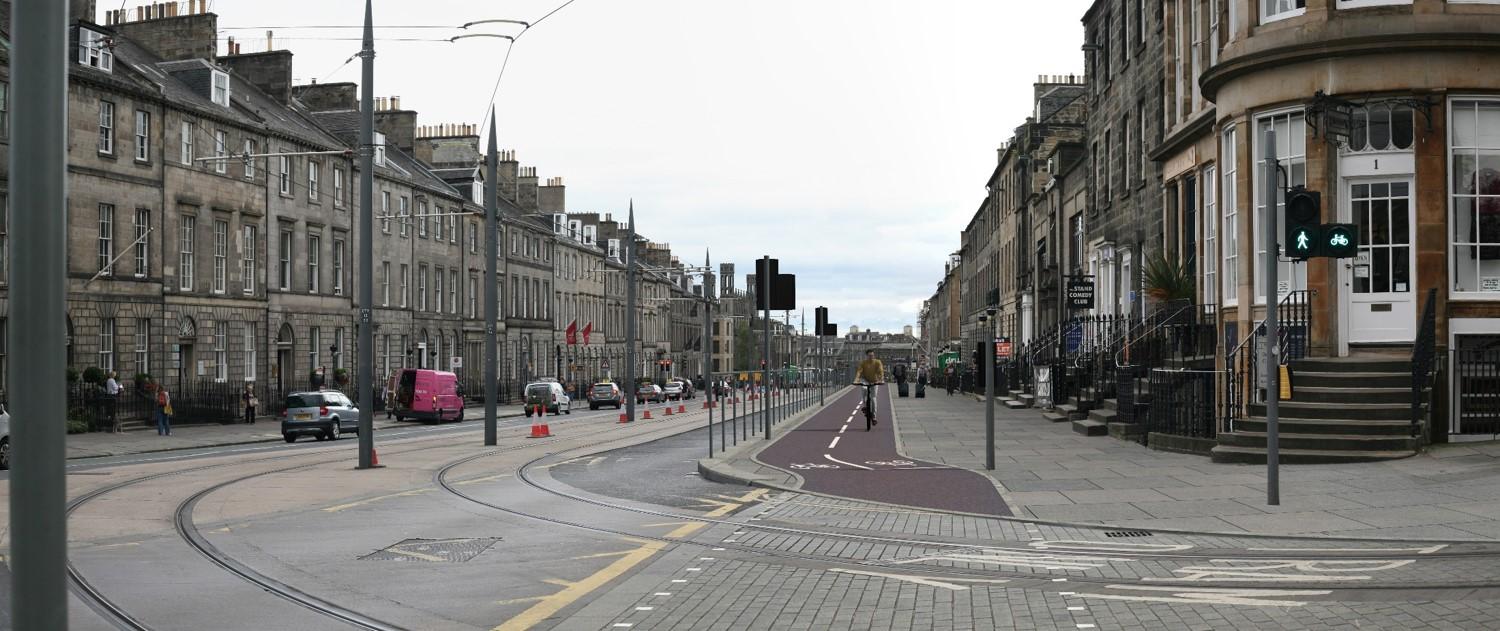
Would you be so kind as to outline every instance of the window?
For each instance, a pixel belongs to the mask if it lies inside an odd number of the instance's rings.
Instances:
[[[418,237],[426,239],[429,233],[429,215],[427,203],[424,201],[419,201],[417,208],[417,212],[418,218],[417,225]]]
[[[149,352],[149,340],[151,320],[147,318],[137,318],[135,322],[134,337],[134,359],[136,372],[150,373]]]
[[[449,234],[448,238],[450,244],[457,244],[459,236],[459,225],[457,215],[450,215],[448,218],[448,228]],[[453,212],[457,212],[456,208]]]
[[[308,293],[319,293],[321,286],[320,264],[321,260],[321,237],[317,235],[309,235],[307,241]]]
[[[1261,226],[1268,206],[1264,198],[1265,178],[1265,162],[1261,156],[1265,132],[1274,128],[1276,135],[1277,155],[1287,179],[1280,184],[1285,187],[1306,185],[1305,123],[1302,111],[1298,111],[1261,116],[1257,119],[1256,136],[1252,141],[1255,160],[1255,171],[1252,175],[1256,213],[1255,217],[1256,271],[1262,270],[1267,250]],[[1283,296],[1292,291],[1306,289],[1306,265],[1293,265],[1289,260],[1279,263],[1277,296]],[[1254,274],[1256,301],[1263,301],[1265,292],[1265,274]],[[1284,225],[1284,197],[1279,195],[1273,202],[1279,225]]]
[[[434,205],[434,223],[433,227],[434,231],[434,238],[438,241],[442,241],[444,238],[444,227],[446,218],[442,216],[444,210],[440,207]]]
[[[1122,169],[1122,193],[1127,194],[1131,188],[1133,159],[1135,154],[1132,150],[1132,134],[1133,130],[1128,116],[1122,120],[1121,154],[1124,158]]]
[[[1200,90],[1198,80],[1202,73],[1203,51],[1203,24],[1201,16],[1201,0],[1189,0],[1190,10],[1189,18],[1191,22],[1189,33],[1191,38],[1190,47],[1191,74],[1188,78],[1191,84],[1191,92],[1192,96],[1188,110],[1197,112],[1200,100]]]
[[[278,252],[279,270],[279,289],[283,291],[290,291],[292,282],[292,265],[293,231],[284,228],[280,234]]]
[[[1148,162],[1149,144],[1148,117],[1144,115],[1146,111],[1146,104],[1143,100],[1138,102],[1138,111],[1144,114],[1140,117],[1140,132],[1137,141],[1140,150],[1130,159],[1137,161],[1135,171],[1140,183],[1145,184],[1145,166]]]
[[[344,368],[345,344],[345,330],[342,326],[335,329],[335,337],[333,346],[334,362],[335,369]]]
[[[221,174],[226,173],[228,162],[227,158],[228,154],[228,135],[226,131],[217,129],[214,133],[214,156],[219,159],[214,161],[214,171]]]
[[[256,172],[256,158],[246,157],[243,161],[243,174],[246,179],[254,179]],[[253,139],[247,137],[244,141],[243,152],[245,156],[254,156],[257,152],[257,142]]]
[[[317,371],[321,368],[320,357],[321,346],[320,331],[319,327],[314,326],[309,328],[309,348],[308,352],[309,358],[309,366],[312,371]]]
[[[97,270],[100,276],[112,276],[114,255],[113,240],[113,231],[115,207],[110,204],[98,204]]]
[[[1260,0],[1261,8],[1261,23],[1263,24],[1301,15],[1305,12],[1305,0]]]
[[[112,71],[113,49],[113,42],[104,34],[84,28],[78,28],[78,60],[80,64],[108,72]]]
[[[478,318],[477,305],[477,297],[478,275],[470,273],[468,284],[468,314],[470,318]]]
[[[1106,162],[1103,166],[1104,170],[1103,179],[1104,194],[1105,196],[1104,203],[1108,205],[1113,198],[1113,174],[1116,156],[1112,135],[1112,130],[1105,129],[1104,143],[1107,154]]]
[[[342,296],[344,292],[344,263],[346,243],[344,239],[335,238],[333,242],[333,293],[338,296]]]
[[[229,107],[231,94],[230,79],[227,73],[217,71],[213,71],[212,76],[212,99],[215,104],[225,107]]]
[[[390,212],[391,206],[391,194],[387,191],[382,191],[381,226],[382,232],[386,234],[390,234],[391,218]]]
[[[229,225],[227,221],[215,220],[213,226],[214,234],[213,269],[212,292],[221,294],[226,291],[227,264],[228,250],[228,233]]]
[[[445,270],[441,267],[435,267],[434,272],[434,301],[432,305],[432,311],[435,313],[443,313]]]
[[[0,137],[8,137],[9,133],[9,83],[4,81],[0,81]]]
[[[457,268],[449,270],[449,312],[453,314],[458,314],[458,305],[457,290],[459,281]]]
[[[184,291],[192,291],[194,287],[194,246],[196,226],[196,217],[190,216],[182,216],[180,223],[180,252],[179,267],[180,289]]]
[[[404,263],[400,265],[399,292],[400,296],[400,305],[403,309],[408,306],[409,289],[409,265]]]
[[[333,171],[333,200],[335,207],[342,207],[344,203],[345,175],[345,170],[341,167],[335,167]]]
[[[242,225],[242,285],[244,294],[251,295],[255,294],[256,280],[256,268],[258,244],[258,227],[254,225]]]
[[[149,252],[150,210],[145,208],[139,208],[135,210],[134,229],[135,240],[134,245],[134,264],[135,276],[143,278],[149,275]]]
[[[108,101],[100,101],[98,128],[99,129],[98,152],[102,154],[110,155],[114,154],[114,121],[115,105]]]
[[[1094,176],[1093,183],[1095,208],[1096,212],[1104,203],[1103,198],[1104,181],[1099,152],[1099,143],[1096,141],[1092,143],[1092,148],[1090,155]]]
[[[1202,255],[1198,257],[1202,270],[1201,279],[1202,283],[1200,304],[1217,304],[1217,264],[1219,257],[1216,247],[1218,230],[1217,223],[1216,178],[1216,169],[1211,166],[1205,169],[1201,178],[1203,211],[1201,216],[1202,234]]]
[[[373,136],[374,154],[372,160],[375,166],[383,167],[386,166],[386,136],[382,133],[374,131]]]
[[[255,328],[256,324],[252,322],[248,322],[244,325],[243,336],[243,344],[245,367],[245,374],[244,378],[247,382],[256,380],[257,362],[256,350],[257,351]]]
[[[1409,106],[1401,105],[1374,104],[1369,106],[1355,108],[1351,115],[1350,137],[1345,152],[1350,153],[1382,151],[1404,151],[1412,148],[1414,139],[1414,112]]]
[[[428,310],[428,296],[427,292],[428,268],[426,264],[418,264],[417,287],[417,305],[416,310],[420,312]]]
[[[308,160],[307,185],[307,191],[308,201],[312,203],[318,203],[319,189],[319,176],[320,164],[314,161]]]
[[[194,124],[189,121],[183,121],[180,127],[180,155],[179,160],[182,164],[192,166],[195,157],[194,142]]]
[[[468,246],[470,254],[477,254],[478,250],[478,242],[477,235],[479,231],[477,224],[471,223],[467,234],[468,240]]]
[[[1208,0],[1208,66],[1211,67],[1218,63],[1218,56],[1220,45],[1220,35],[1219,0]]]
[[[115,369],[114,359],[115,347],[116,319],[112,318],[103,318],[100,324],[99,355],[99,368],[107,372]]]
[[[1237,169],[1237,128],[1231,126],[1225,130],[1221,150],[1220,161],[1222,176],[1222,186],[1220,192],[1223,219],[1222,268],[1224,305],[1235,305],[1238,301],[1238,240],[1239,228],[1238,224]]]
[[[382,306],[389,306],[390,302],[390,262],[382,262]]]
[[[139,161],[150,161],[150,137],[151,121],[149,112],[142,110],[136,110],[135,115],[135,159]],[[3,123],[0,123],[0,128],[3,128]]]
[[[401,196],[399,200],[398,227],[400,236],[404,238],[409,236],[411,208],[410,210],[410,199],[406,196]]]
[[[221,383],[226,382],[228,378],[228,363],[227,350],[228,324],[222,320],[215,323],[213,343],[215,362],[215,381]]]
[[[292,161],[291,156],[278,156],[279,166],[279,190],[282,195],[291,195]]]
[[[1450,190],[1452,260],[1454,293],[1482,294],[1487,298],[1500,297],[1500,101],[1482,100],[1452,100],[1450,110],[1450,141],[1452,182]]]

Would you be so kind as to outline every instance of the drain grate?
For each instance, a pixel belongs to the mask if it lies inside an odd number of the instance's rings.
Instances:
[[[362,560],[438,563],[460,563],[467,562],[485,551],[498,542],[500,538],[419,539],[407,539],[360,558]]]
[[[1108,537],[1116,538],[1127,537],[1146,537],[1153,536],[1152,532],[1137,530],[1123,530],[1119,531],[1106,531],[1104,534]]]

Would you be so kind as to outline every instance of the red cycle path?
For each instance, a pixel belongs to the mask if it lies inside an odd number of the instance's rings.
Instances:
[[[864,415],[855,413],[863,397],[862,390],[856,389],[837,398],[796,429],[786,433],[756,457],[763,463],[802,475],[806,490],[846,497],[919,507],[1009,516],[1011,512],[990,480],[977,472],[904,458],[897,453],[890,412],[892,408],[886,386],[880,386],[876,397],[877,425],[867,433]],[[908,418],[902,422],[921,422]]]

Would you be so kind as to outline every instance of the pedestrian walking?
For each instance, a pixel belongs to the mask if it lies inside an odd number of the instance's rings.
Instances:
[[[917,370],[916,383],[916,398],[925,398],[925,389],[928,383],[929,377],[929,371],[928,367],[925,363],[920,365]]]
[[[121,390],[121,387],[117,380],[117,375],[114,371],[110,371],[105,382],[105,395],[104,399],[105,411],[113,433],[122,433],[123,431],[117,412],[118,397]]]
[[[945,381],[946,391],[949,396],[953,396],[958,379],[957,370],[953,365],[946,366]]]
[[[258,406],[258,400],[253,390],[253,383],[246,383],[242,397],[244,405],[244,422],[248,424],[254,424]]]
[[[157,390],[156,409],[158,436],[171,436],[171,418],[174,412],[172,407],[171,398],[167,390],[164,385],[159,385]]]

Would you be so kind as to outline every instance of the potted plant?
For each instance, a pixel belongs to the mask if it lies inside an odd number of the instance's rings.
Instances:
[[[334,370],[334,375],[335,383],[339,385],[340,387],[347,386],[350,380],[348,369],[340,367]]]
[[[1184,260],[1178,260],[1163,252],[1159,252],[1147,260],[1143,272],[1146,297],[1155,305],[1154,310],[1166,309],[1179,310],[1184,306],[1191,304],[1196,295],[1195,280],[1190,272],[1191,258]]]
[[[66,380],[68,384],[76,384],[80,378],[80,373],[76,368],[69,366],[66,370]]]
[[[146,393],[153,393],[157,387],[153,377],[147,373],[136,373],[133,377],[133,381],[138,391]]]
[[[99,385],[103,383],[105,378],[105,374],[103,370],[97,367],[89,367],[84,370],[82,377],[83,381],[90,384]]]

